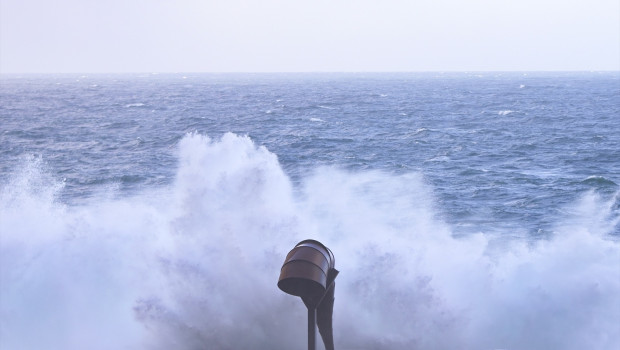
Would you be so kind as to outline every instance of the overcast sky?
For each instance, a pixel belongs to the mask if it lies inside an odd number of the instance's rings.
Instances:
[[[509,70],[620,70],[620,0],[286,0],[0,0],[0,73],[48,72],[52,73],[73,72],[85,73],[112,72],[294,72],[337,71],[474,71]]]

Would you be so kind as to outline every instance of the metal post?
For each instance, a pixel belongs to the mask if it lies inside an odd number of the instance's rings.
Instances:
[[[309,306],[308,311],[308,350],[315,350],[316,346],[315,347],[316,341],[316,309],[314,308],[310,308]]]

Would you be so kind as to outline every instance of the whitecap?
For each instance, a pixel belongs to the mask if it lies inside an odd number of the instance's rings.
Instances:
[[[498,115],[500,115],[504,116],[515,112],[512,110],[503,110],[498,112]]]
[[[124,106],[127,108],[137,107],[141,107],[145,105],[146,104],[140,103],[131,103]]]

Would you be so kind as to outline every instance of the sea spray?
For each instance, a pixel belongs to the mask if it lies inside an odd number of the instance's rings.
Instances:
[[[418,173],[395,175],[377,171],[347,171],[332,167],[318,168],[306,175],[295,189],[273,153],[255,145],[248,137],[228,134],[217,140],[198,134],[188,134],[178,145],[178,170],[173,184],[127,196],[113,187],[83,204],[67,205],[58,200],[63,184],[52,179],[41,160],[29,159],[0,189],[0,346],[9,349],[171,349],[303,349],[305,345],[305,309],[300,301],[276,289],[277,277],[286,252],[301,239],[314,237],[333,249],[340,272],[334,314],[335,343],[337,349],[555,349],[614,348],[620,344],[620,248],[615,233],[618,226],[617,194],[611,199],[588,192],[566,208],[549,239],[532,241],[512,238],[512,234],[484,233],[455,237],[450,226],[441,220],[431,185]]]

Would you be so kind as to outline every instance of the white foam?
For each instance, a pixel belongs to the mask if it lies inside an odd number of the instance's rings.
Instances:
[[[141,107],[145,105],[144,103],[131,103],[124,106],[127,108],[137,107]]]
[[[498,115],[500,115],[504,116],[515,112],[511,110],[502,110],[498,112]]]
[[[556,225],[554,238],[533,243],[480,234],[457,239],[451,236],[451,227],[437,218],[432,189],[420,174],[391,175],[379,172],[348,172],[332,168],[315,169],[295,191],[274,154],[246,138],[227,133],[220,141],[192,133],[179,143],[179,166],[175,182],[170,187],[128,198],[109,194],[81,206],[67,206],[54,200],[62,185],[50,179],[40,161],[31,159],[9,182],[0,186],[0,337],[6,349],[111,349],[134,348],[161,349],[303,349],[305,345],[305,309],[301,301],[280,291],[276,286],[279,269],[287,252],[300,240],[314,237],[334,250],[338,270],[334,323],[336,349],[555,349],[616,348],[620,343],[618,307],[620,303],[620,245],[608,235],[618,226],[618,209],[612,203],[591,193],[582,196]]]

